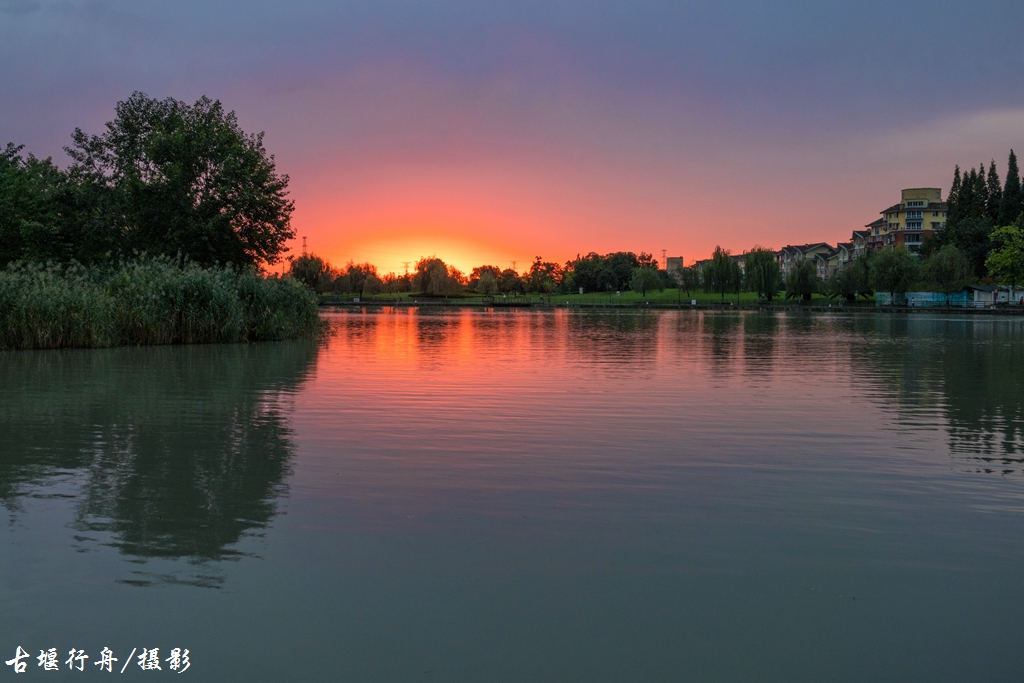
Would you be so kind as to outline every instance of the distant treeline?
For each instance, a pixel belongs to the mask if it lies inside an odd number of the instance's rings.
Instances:
[[[877,291],[893,294],[922,290],[951,294],[960,290],[973,279],[969,262],[954,246],[947,245],[922,260],[902,247],[866,252],[824,282],[818,275],[816,264],[812,259],[799,260],[784,277],[774,251],[757,247],[745,255],[746,268],[744,272],[726,250],[717,247],[711,260],[703,267],[701,281],[705,292],[719,294],[724,301],[725,294],[752,291],[769,302],[784,291],[786,298],[809,300],[817,293],[830,299],[855,300],[859,297],[870,298]]]
[[[676,275],[660,268],[649,253],[617,252],[602,255],[593,252],[562,264],[545,261],[538,255],[527,272],[520,273],[510,268],[486,265],[476,267],[467,275],[436,257],[420,258],[412,272],[405,274],[388,273],[382,276],[374,265],[369,263],[351,263],[338,269],[313,253],[292,260],[290,274],[317,292],[368,294],[416,292],[429,296],[451,296],[467,293],[482,295],[576,293],[581,288],[586,292],[663,290],[677,285]]]
[[[712,258],[699,270],[693,266],[670,271],[659,269],[649,254],[624,252],[601,255],[592,253],[562,265],[537,258],[526,273],[486,265],[474,268],[468,276],[436,257],[422,258],[408,275],[380,274],[372,263],[351,263],[339,269],[312,253],[292,260],[290,275],[315,292],[364,295],[415,293],[426,296],[485,296],[531,294],[542,295],[626,291],[631,290],[646,296],[647,292],[668,289],[719,295],[755,292],[767,302],[780,296],[808,300],[815,294],[852,301],[859,297],[873,297],[876,290],[899,294],[913,289],[953,293],[977,279],[970,261],[954,245],[945,245],[922,259],[901,248],[866,253],[825,281],[819,278],[814,260],[803,259],[784,277],[774,250],[757,247],[744,254],[745,269],[726,249],[717,246]],[[1024,266],[1024,232],[1013,226],[995,232],[1003,246],[988,262],[993,268],[1004,255]],[[1006,283],[1014,286],[1024,283],[1024,268],[1008,268]]]

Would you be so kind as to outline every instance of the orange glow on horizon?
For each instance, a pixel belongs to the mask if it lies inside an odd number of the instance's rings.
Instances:
[[[473,178],[446,179],[392,178],[363,187],[355,187],[326,201],[320,197],[299,205],[303,208],[296,215],[295,224],[299,239],[290,245],[294,252],[301,249],[301,236],[308,236],[307,250],[341,267],[350,261],[373,263],[381,274],[411,271],[419,259],[435,256],[468,275],[474,267],[492,265],[524,272],[537,255],[549,261],[564,261],[568,256],[551,248],[550,241],[557,215],[553,216],[549,205],[514,196],[511,182],[485,181],[480,176]]]
[[[373,263],[381,274],[404,272],[406,262],[411,270],[420,258],[436,256],[468,275],[472,269],[485,264],[525,272],[536,257],[559,264],[588,252],[648,251],[660,260],[662,247],[672,256],[680,255],[685,238],[684,230],[673,230],[673,209],[635,197],[624,203],[619,195],[623,187],[619,176],[580,181],[567,169],[554,166],[447,165],[383,164],[354,176],[328,167],[316,169],[300,180],[296,174],[296,211],[293,220],[299,239],[291,243],[292,253],[301,249],[301,236],[308,236],[308,250],[341,267],[349,261]],[[675,233],[667,240],[657,233]]]
[[[518,250],[497,240],[467,236],[456,230],[449,232],[441,228],[418,230],[403,229],[385,230],[375,230],[362,237],[358,232],[333,239],[328,238],[320,249],[311,244],[309,249],[337,266],[342,266],[351,261],[358,263],[368,262],[376,266],[381,275],[391,272],[402,274],[407,269],[412,272],[420,258],[437,257],[468,275],[473,268],[483,265],[494,265],[503,269],[512,267],[514,261],[517,270],[521,272],[530,266],[524,257],[516,258]]]

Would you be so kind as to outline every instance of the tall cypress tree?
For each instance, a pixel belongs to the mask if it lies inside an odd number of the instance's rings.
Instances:
[[[971,210],[974,203],[974,193],[976,182],[976,171],[972,168],[971,170],[964,173],[958,201],[958,221],[968,218],[971,214]]]
[[[954,224],[959,219],[960,215],[961,177],[959,166],[956,164],[952,183],[947,200],[947,226]]]
[[[987,187],[988,197],[986,214],[995,224],[999,217],[1001,209],[1002,193],[1001,185],[994,160],[992,160],[988,171],[987,180]]]
[[[1013,224],[1024,208],[1024,196],[1022,196],[1021,180],[1017,163],[1017,159],[1012,148],[1009,154],[1008,167],[997,224],[1003,226]]]
[[[987,215],[988,201],[988,187],[985,174],[985,168],[983,163],[979,165],[977,173],[973,175],[973,180],[975,184],[972,198],[971,211],[971,217],[983,218]]]

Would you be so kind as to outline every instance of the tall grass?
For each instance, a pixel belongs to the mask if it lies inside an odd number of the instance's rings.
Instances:
[[[266,278],[251,270],[227,267],[206,267],[178,259],[141,257],[109,269],[89,269],[77,264],[53,264],[13,263],[0,272],[0,349],[27,349],[192,343],[219,343],[282,339],[307,335],[321,327],[314,295],[298,282],[290,279]]]

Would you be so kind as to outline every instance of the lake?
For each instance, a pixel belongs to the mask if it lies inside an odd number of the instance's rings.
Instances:
[[[957,314],[700,312],[358,309],[328,313],[329,331],[322,340],[257,344],[0,353],[0,662],[27,650],[26,679],[48,676],[35,657],[54,647],[65,678],[72,647],[90,656],[77,662],[95,679],[104,647],[137,678],[142,649],[158,648],[165,678],[172,648],[189,649],[192,681],[258,681],[1017,681],[1024,675],[1024,390],[1024,319]]]

